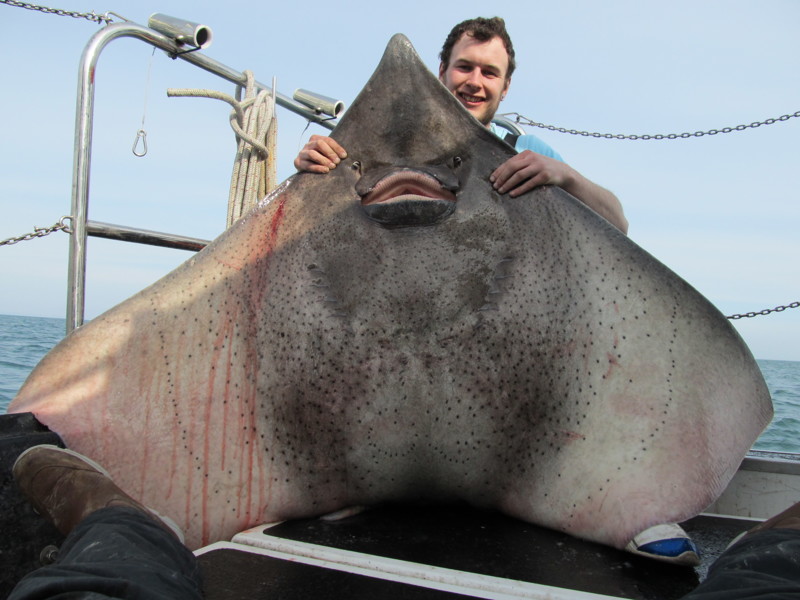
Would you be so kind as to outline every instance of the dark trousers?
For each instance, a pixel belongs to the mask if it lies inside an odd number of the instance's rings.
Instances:
[[[202,599],[202,592],[199,567],[192,553],[172,535],[148,516],[134,509],[115,507],[96,511],[80,523],[70,534],[61,548],[56,562],[38,569],[21,580],[10,595],[8,600],[55,599],[66,600],[110,598],[125,599],[160,599],[169,600]]]
[[[772,529],[762,531],[745,537],[720,556],[710,568],[707,579],[682,600],[800,600],[800,531],[791,529]]]

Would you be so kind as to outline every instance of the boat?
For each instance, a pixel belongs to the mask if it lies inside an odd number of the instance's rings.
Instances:
[[[800,455],[751,450],[723,494],[700,515],[682,524],[704,552],[700,567],[690,568],[663,564],[500,515],[462,505],[387,505],[338,519],[313,519],[261,525],[196,551],[204,572],[205,595],[209,600],[264,597],[299,598],[456,598],[460,597],[582,600],[618,598],[669,600],[683,596],[704,578],[709,566],[734,536],[795,503],[800,492]],[[80,327],[83,317],[86,235],[92,235],[183,248],[201,249],[205,241],[88,220],[88,177],[91,152],[91,122],[95,61],[104,47],[118,37],[134,37],[234,83],[241,84],[246,76],[197,52],[186,53],[182,43],[158,30],[128,22],[106,26],[89,41],[81,65],[75,152],[76,171],[72,209],[68,328]],[[64,445],[55,433],[49,431],[30,414],[0,415],[0,501],[3,537],[0,543],[0,595],[6,595],[20,577],[51,557],[64,537],[35,514],[14,487],[9,470],[21,450],[41,443]],[[328,128],[333,125],[313,108],[277,94],[276,103]],[[513,131],[514,123],[500,123]]]

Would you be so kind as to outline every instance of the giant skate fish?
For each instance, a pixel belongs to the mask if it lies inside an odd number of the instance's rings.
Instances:
[[[319,515],[345,507],[401,500],[462,500],[618,548],[649,525],[682,520],[704,509],[722,490],[772,413],[769,395],[751,354],[725,318],[694,289],[581,203],[558,188],[543,188],[514,199],[493,192],[487,176],[514,151],[479,124],[423,65],[405,37],[395,35],[376,71],[333,133],[350,157],[328,175],[296,174],[204,250],[158,282],[68,336],[36,368],[11,406],[12,412],[31,411],[70,446],[102,463],[129,494],[180,522],[190,547],[222,539],[261,522]]]

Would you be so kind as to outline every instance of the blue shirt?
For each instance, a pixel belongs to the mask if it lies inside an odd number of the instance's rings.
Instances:
[[[516,141],[515,148],[517,152],[521,152],[525,150],[529,150],[555,159],[564,162],[560,154],[554,150],[551,146],[536,136],[531,134],[526,134],[518,137]],[[505,129],[496,126],[493,122],[489,128],[494,134],[503,139],[507,133]]]

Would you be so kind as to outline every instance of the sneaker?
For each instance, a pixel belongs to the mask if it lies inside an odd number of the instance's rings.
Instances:
[[[635,554],[674,564],[690,566],[696,566],[700,564],[699,553],[694,543],[682,528],[676,524],[662,524],[647,529],[635,536],[624,549]]]
[[[19,456],[13,466],[13,475],[20,489],[33,505],[37,512],[49,520],[65,535],[69,534],[77,524],[90,514],[102,508],[118,506],[136,509],[155,519],[183,542],[182,532],[174,522],[139,503],[116,486],[107,471],[90,459],[71,450],[49,445],[39,445],[28,449]]]

